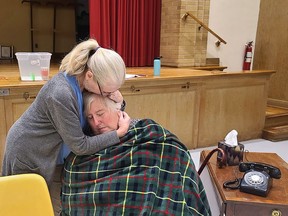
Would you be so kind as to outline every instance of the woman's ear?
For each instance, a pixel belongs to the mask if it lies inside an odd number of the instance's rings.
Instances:
[[[89,69],[86,74],[86,78],[89,79],[93,78],[93,74]]]
[[[121,114],[122,115],[123,115],[121,110],[117,110],[117,114],[120,119]]]

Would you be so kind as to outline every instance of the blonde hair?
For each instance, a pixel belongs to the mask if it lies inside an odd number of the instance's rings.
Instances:
[[[87,114],[91,107],[91,103],[96,99],[99,99],[99,102],[103,103],[106,108],[111,111],[119,111],[121,107],[121,104],[115,102],[107,97],[104,97],[104,96],[89,92],[84,92],[83,96],[84,106],[84,114],[87,118]]]
[[[120,85],[124,83],[125,79],[126,67],[124,62],[122,58],[119,54],[112,50],[99,47],[99,45],[97,41],[93,39],[89,39],[82,42],[77,45],[62,59],[60,67],[60,71],[66,72],[70,75],[80,75],[87,72],[89,69],[94,75],[94,80],[98,82],[101,86],[106,85],[110,83],[114,83]]]

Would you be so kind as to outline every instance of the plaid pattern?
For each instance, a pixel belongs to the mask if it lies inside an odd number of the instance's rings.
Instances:
[[[141,120],[129,130],[125,137],[122,138],[120,143],[92,155],[86,156],[77,156],[71,153],[67,159],[64,170],[62,194],[62,210],[64,215],[127,215],[131,216],[136,215],[173,215],[177,216],[198,215],[211,215],[207,198],[201,181],[198,175],[188,150],[177,138],[177,137],[150,119]]]

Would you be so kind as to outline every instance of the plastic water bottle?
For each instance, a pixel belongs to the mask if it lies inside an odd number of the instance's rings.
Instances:
[[[160,74],[161,62],[160,57],[158,57],[154,59],[154,76],[160,76]]]

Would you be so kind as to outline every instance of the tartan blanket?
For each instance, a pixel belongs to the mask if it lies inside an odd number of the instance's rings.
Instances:
[[[188,150],[178,139],[176,136],[152,120],[148,119],[143,119],[136,123],[121,140],[119,144],[110,147],[92,155],[86,156],[77,156],[72,153],[68,156],[64,167],[62,193],[62,209],[63,215],[127,215],[131,216],[136,215],[173,215],[177,216],[198,215],[211,215],[210,209],[204,188],[200,179]]]

